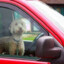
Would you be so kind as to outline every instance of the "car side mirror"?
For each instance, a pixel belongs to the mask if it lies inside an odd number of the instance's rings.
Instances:
[[[61,53],[61,48],[59,47],[55,47],[54,45],[54,41],[53,37],[49,36],[42,36],[44,37],[40,37],[37,41],[36,48],[36,56],[43,59],[43,58],[47,58],[51,59],[60,57]]]

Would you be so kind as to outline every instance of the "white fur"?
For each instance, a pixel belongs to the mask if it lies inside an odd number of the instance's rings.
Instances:
[[[21,33],[26,32],[26,27],[24,21],[23,23],[24,18],[21,19],[17,20],[16,20],[12,22],[9,28],[11,33],[13,34],[13,31],[17,32],[19,29],[19,28],[23,28],[22,29],[23,32]],[[17,25],[14,24],[18,23],[17,24]]]
[[[20,55],[23,55],[25,50],[24,43],[22,40],[22,36],[23,32],[26,32],[26,27],[24,22],[24,18],[22,19],[16,20],[12,22],[9,28],[10,31],[12,35],[12,38],[18,41],[19,39],[19,42],[18,43],[20,44],[19,47],[21,48],[18,48],[22,50],[19,52],[23,53]],[[18,34],[18,32],[19,32],[19,33]],[[17,42],[16,42],[16,43],[17,43]]]

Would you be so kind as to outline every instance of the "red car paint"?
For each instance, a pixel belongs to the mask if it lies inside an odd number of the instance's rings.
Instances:
[[[20,0],[0,0],[0,2],[9,3],[17,6],[25,11],[30,15],[39,23],[40,23],[41,27],[42,26],[56,38],[64,47],[64,36],[63,38],[64,34],[56,27],[43,15],[41,15],[41,13],[33,7],[26,1]],[[0,58],[0,63],[2,64],[6,63],[4,64],[51,64],[48,62],[42,62],[36,61],[26,60],[22,60],[12,59]]]
[[[34,61],[24,60],[12,59],[0,58],[0,64],[51,64],[47,62],[42,62]]]

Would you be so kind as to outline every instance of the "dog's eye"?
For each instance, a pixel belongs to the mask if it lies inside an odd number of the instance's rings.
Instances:
[[[17,25],[17,23],[14,24]]]

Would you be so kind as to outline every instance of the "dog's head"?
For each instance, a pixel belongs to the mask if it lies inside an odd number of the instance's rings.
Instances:
[[[13,21],[10,26],[9,29],[11,33],[11,34],[15,34],[20,35],[24,32],[26,32],[26,26],[24,21],[24,17],[23,19]]]

